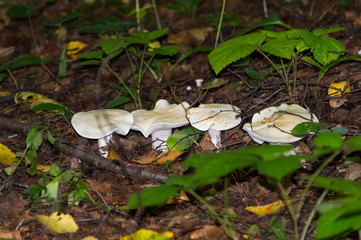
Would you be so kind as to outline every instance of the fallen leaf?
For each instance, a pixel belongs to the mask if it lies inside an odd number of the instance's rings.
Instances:
[[[70,41],[67,46],[67,55],[72,59],[77,59],[79,55],[79,52],[87,46],[88,45],[84,43],[79,41]]]
[[[46,172],[50,170],[50,166],[48,165],[37,165],[37,170],[41,170],[42,172]]]
[[[279,211],[284,205],[283,201],[281,200],[279,200],[276,202],[265,205],[259,206],[250,206],[245,208],[245,210],[252,212],[258,215],[259,219],[260,218],[266,215],[275,213]]]
[[[75,222],[72,216],[68,214],[63,214],[58,215],[58,212],[54,212],[51,216],[41,215],[36,215],[37,220],[49,230],[56,233],[73,233],[77,231],[78,230],[78,226]]]
[[[227,238],[224,232],[219,227],[212,225],[206,225],[206,226],[191,233],[190,238],[190,239],[197,240],[216,240],[227,239]]]
[[[127,236],[122,237],[121,236],[119,240],[160,240],[170,239],[173,238],[173,233],[168,231],[164,232],[165,233],[160,234],[152,230],[142,229],[141,229],[136,232],[132,234]]]
[[[154,48],[160,48],[161,46],[159,41],[153,41],[152,43],[148,44],[148,51],[153,51]]]
[[[98,240],[98,238],[91,236],[87,236],[87,237],[80,239],[83,240]]]
[[[4,164],[2,165],[6,165],[10,166],[13,165],[15,158],[16,157],[14,153],[8,148],[5,145],[1,144],[0,145],[0,163]]]
[[[11,232],[0,232],[0,239],[1,239],[7,240],[6,239],[21,240],[22,238],[20,232],[21,231],[15,231]]]
[[[213,30],[213,28],[211,27],[202,27],[200,28],[194,28],[182,31],[176,34],[169,34],[167,39],[168,43],[173,44],[181,45],[184,44],[190,44],[194,42],[196,42],[199,46]]]
[[[1,91],[0,93],[0,97],[3,97],[11,95],[12,93],[8,91]]]
[[[152,163],[156,161],[159,164],[164,164],[168,161],[173,161],[179,156],[185,152],[173,151],[167,151],[163,152],[160,154],[159,155],[157,151],[152,151],[147,154],[140,156],[134,160],[132,160],[140,164],[148,164]]]
[[[32,92],[18,92],[17,94],[16,92],[14,99],[15,103],[19,103],[20,101],[25,102],[29,102],[31,103],[30,108],[32,109],[36,106],[40,104],[47,103],[49,103],[61,106],[66,108],[65,106],[41,94],[36,93]]]
[[[183,202],[189,201],[189,199],[187,195],[186,195],[184,191],[181,191],[180,194],[180,196],[172,197],[171,198],[167,200],[166,204],[175,204]]]
[[[330,99],[329,103],[332,108],[337,108],[343,105],[347,100],[346,98],[337,98],[333,99]]]
[[[338,97],[344,95],[345,93],[350,92],[350,86],[349,86],[347,81],[341,81],[343,82],[333,83],[329,86],[331,87],[333,87],[328,89],[328,95],[332,97]],[[340,90],[335,90],[338,89]]]

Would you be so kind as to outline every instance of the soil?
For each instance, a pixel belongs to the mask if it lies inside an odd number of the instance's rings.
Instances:
[[[161,164],[151,161],[145,164],[138,164],[134,159],[152,154],[150,138],[145,138],[138,132],[132,131],[125,137],[116,137],[112,142],[112,150],[118,154],[118,160],[102,160],[110,163],[95,164],[90,161],[79,161],[75,151],[79,149],[99,155],[97,141],[82,139],[69,124],[71,117],[57,116],[49,122],[51,129],[58,130],[57,137],[65,139],[73,151],[61,151],[63,146],[55,147],[45,141],[38,151],[38,165],[57,164],[63,171],[71,169],[84,173],[83,178],[90,188],[89,193],[93,201],[84,200],[78,206],[68,207],[66,202],[62,202],[64,212],[71,214],[80,228],[74,234],[56,234],[43,227],[34,216],[38,214],[51,215],[57,208],[56,204],[34,206],[23,191],[38,183],[42,173],[31,176],[26,171],[25,161],[21,162],[14,174],[10,178],[5,172],[6,165],[0,164],[0,238],[19,239],[81,239],[87,236],[93,236],[99,239],[118,239],[142,228],[159,232],[170,231],[179,239],[228,239],[217,221],[210,217],[204,205],[190,196],[188,201],[180,201],[157,208],[141,209],[134,211],[124,210],[128,197],[140,189],[160,184],[160,179],[168,174],[185,174],[181,163],[189,156],[197,153],[217,151],[206,135],[168,165]],[[44,111],[39,113],[31,111],[29,102],[13,102],[16,92],[29,91],[42,94],[66,106],[73,113],[104,108],[108,102],[117,97],[126,95],[113,87],[121,84],[108,70],[97,65],[77,66],[78,60],[67,61],[66,77],[58,77],[59,58],[68,41],[80,41],[88,44],[84,51],[98,50],[99,40],[108,36],[92,34],[80,34],[79,27],[94,24],[94,19],[114,15],[121,21],[135,21],[134,16],[128,16],[129,10],[135,6],[124,4],[124,8],[110,1],[101,1],[92,9],[80,0],[47,2],[48,1],[18,1],[30,6],[38,6],[38,12],[29,20],[8,18],[6,14],[10,4],[0,5],[0,65],[19,56],[30,54],[43,58],[51,58],[52,62],[43,66],[35,65],[6,72],[6,77],[0,84],[0,114],[11,122],[46,125],[52,113]],[[196,53],[187,58],[171,71],[167,71],[159,82],[149,71],[144,75],[140,92],[143,108],[148,109],[159,99],[166,99],[172,103],[188,102],[193,106],[202,103],[231,103],[241,109],[242,125],[222,133],[223,145],[221,151],[232,150],[255,144],[240,127],[250,120],[253,114],[267,107],[293,103],[308,107],[327,128],[339,126],[349,130],[346,138],[360,133],[361,121],[361,64],[357,61],[344,62],[330,69],[319,83],[317,69],[304,65],[299,68],[295,95],[290,97],[280,77],[276,73],[257,81],[247,76],[241,66],[232,64],[216,76],[209,64],[207,53]],[[346,55],[356,56],[361,48],[361,2],[351,0],[347,6],[341,6],[341,1],[286,1],[268,0],[267,4],[268,16],[276,15],[285,23],[292,27],[310,30],[318,28],[344,27],[345,31],[329,34],[346,45]],[[217,17],[222,8],[222,0],[205,0],[197,7],[194,17],[167,7],[171,1],[156,1],[161,27],[169,27],[168,36],[160,40],[162,44],[180,44],[182,52],[201,45],[214,46],[218,21]],[[244,239],[253,224],[266,230],[273,215],[260,217],[244,209],[248,206],[264,205],[278,201],[281,197],[276,187],[270,185],[265,177],[253,171],[239,172],[229,177],[228,206],[236,215],[233,226],[239,239]],[[236,36],[245,27],[260,21],[265,17],[262,1],[241,0],[228,0],[224,11],[240,19],[234,27],[226,18],[220,39],[224,41]],[[26,145],[26,133],[0,125],[0,142],[15,152],[24,152]],[[222,180],[214,186],[206,186],[196,191],[200,194],[206,194],[208,189],[216,191],[204,199],[220,213],[224,212],[224,184]],[[62,24],[67,33],[62,37],[56,34],[57,27],[44,26],[44,19],[57,19],[77,8],[81,13],[79,19]],[[329,104],[332,97],[328,96],[328,85],[346,80],[351,90],[335,108]],[[111,62],[111,66],[129,85],[133,82],[132,67],[125,55]],[[300,220],[299,233],[303,229],[307,218],[322,192],[314,188],[306,199]],[[339,156],[323,171],[321,175],[344,177],[349,168]],[[297,199],[306,182],[289,177],[283,182],[290,198]],[[195,79],[204,79],[203,86],[217,77],[222,77],[228,83],[206,91],[196,86]],[[141,23],[142,28],[150,31],[158,28],[151,8]],[[250,63],[257,70],[268,69],[270,64],[260,56],[253,55]],[[293,237],[292,221],[286,209],[282,208],[278,213],[287,220],[286,236]],[[299,171],[300,174],[311,174],[321,162],[311,162]],[[313,148],[308,138],[294,144],[307,153]],[[137,108],[132,100],[116,108],[132,111]],[[265,231],[255,230],[252,239],[269,239]],[[171,57],[162,67],[163,71],[168,70],[180,55]],[[154,94],[164,82],[172,82],[173,86],[164,88],[155,99]],[[317,221],[313,221],[306,239],[311,239]],[[130,170],[114,171],[113,166],[128,166]],[[59,187],[59,195],[67,191],[65,185]],[[187,30],[199,27],[195,36]],[[144,170],[152,173],[147,177],[139,173]],[[272,30],[283,31],[284,27],[274,26]],[[232,83],[239,83],[238,87],[232,89]],[[140,1],[141,6],[152,1]]]

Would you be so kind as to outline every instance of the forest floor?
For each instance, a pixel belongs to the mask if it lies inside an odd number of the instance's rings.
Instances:
[[[0,124],[0,142],[16,153],[29,152],[26,133],[32,124],[39,124],[59,132],[54,136],[63,139],[67,145],[52,145],[45,139],[37,151],[37,164],[48,166],[55,163],[62,171],[71,170],[84,174],[72,178],[73,184],[80,183],[80,179],[89,186],[88,195],[74,207],[67,203],[67,195],[73,187],[66,182],[59,183],[57,198],[50,203],[39,197],[30,198],[28,189],[33,186],[40,186],[39,180],[54,179],[47,173],[40,170],[31,175],[23,159],[11,177],[4,171],[8,166],[0,164],[0,239],[81,239],[87,236],[93,236],[99,239],[116,239],[133,233],[140,229],[150,229],[158,232],[171,231],[177,239],[229,239],[219,222],[210,215],[204,204],[187,193],[188,200],[174,199],[174,203],[154,208],[148,208],[129,211],[124,209],[131,194],[147,187],[159,185],[163,176],[186,174],[182,166],[183,161],[194,154],[217,151],[211,143],[208,135],[202,136],[199,141],[165,164],[158,164],[155,160],[159,153],[151,149],[151,138],[144,138],[140,132],[130,131],[126,137],[116,135],[111,145],[117,160],[96,159],[80,161],[76,151],[81,150],[99,155],[97,141],[81,138],[69,123],[74,113],[104,108],[111,100],[121,96],[130,97],[119,89],[119,80],[103,65],[76,65],[81,61],[62,54],[69,41],[80,41],[88,45],[81,52],[99,50],[99,39],[109,38],[108,34],[86,34],[79,31],[81,27],[92,25],[99,18],[113,16],[119,21],[136,22],[135,15],[128,14],[136,7],[119,1],[104,1],[87,5],[80,0],[72,1],[42,1],[20,1],[37,11],[29,18],[10,18],[6,15],[11,5],[0,5],[0,66],[13,59],[29,54],[44,59],[52,59],[51,63],[37,64],[1,71],[6,75],[0,83],[0,114],[4,122]],[[361,66],[359,61],[345,61],[327,71],[322,80],[318,83],[318,69],[304,64],[298,69],[295,95],[290,96],[281,78],[275,72],[258,80],[250,78],[240,64],[231,64],[216,76],[209,63],[208,52],[195,52],[174,68],[169,67],[179,59],[179,53],[159,62],[159,72],[165,72],[159,80],[150,71],[146,72],[140,85],[140,96],[143,109],[150,109],[158,99],[165,99],[172,103],[188,102],[192,107],[202,103],[219,103],[232,104],[240,109],[241,126],[222,132],[223,151],[233,150],[257,144],[241,129],[244,123],[250,122],[252,115],[267,107],[296,103],[309,109],[326,128],[341,127],[349,130],[345,138],[359,134],[361,126]],[[249,206],[259,206],[276,202],[282,198],[278,188],[268,182],[266,177],[255,171],[244,169],[230,175],[226,192],[223,179],[210,186],[203,186],[196,191],[219,213],[225,214],[225,205],[234,212],[233,227],[239,239],[277,239],[276,235],[270,231],[272,214],[261,217],[244,209]],[[361,1],[304,1],[286,1],[268,0],[267,5],[268,16],[277,15],[279,19],[293,28],[306,29],[344,27],[343,31],[330,34],[346,46],[345,55],[356,56],[361,48]],[[159,39],[161,45],[171,44],[180,46],[181,53],[199,46],[214,47],[222,1],[216,0],[204,0],[193,12],[191,7],[183,11],[169,8],[170,1],[156,1],[161,26],[170,28],[168,34]],[[265,15],[262,1],[243,0],[228,0],[225,9],[224,25],[221,32],[220,43],[236,36],[246,27],[261,21]],[[80,228],[76,233],[56,234],[39,223],[35,216],[41,214],[49,216],[55,211],[62,211],[72,216]],[[70,111],[70,116],[55,115],[50,111],[33,112],[29,103],[39,96],[32,95],[25,101],[14,102],[15,94],[20,92],[32,92],[43,95],[67,107]],[[140,59],[133,56],[134,65],[130,66],[128,57],[124,54],[112,60],[110,66],[126,83],[135,88],[133,70],[140,66]],[[349,180],[358,179],[358,168],[351,164],[345,164],[343,156],[339,155],[322,171],[321,176],[343,177],[357,174]],[[306,220],[323,192],[316,188],[311,188],[303,206],[299,223],[299,233],[303,231]],[[328,94],[330,84],[346,80],[352,90],[336,104]],[[305,180],[291,177],[282,180],[290,199],[297,199],[305,185]],[[149,31],[158,30],[153,8],[148,8],[141,22],[141,28]],[[286,236],[293,239],[294,234],[292,219],[284,206],[276,214],[286,220]],[[259,71],[270,68],[270,64],[260,55],[251,56],[250,65]],[[312,152],[313,147],[311,138],[306,138],[292,145],[300,148],[303,155]],[[298,175],[312,174],[323,161],[309,162],[297,171]],[[203,87],[217,77],[225,81],[208,90],[196,86],[195,79],[203,79]],[[55,25],[46,24],[74,11],[80,13],[77,18]],[[137,110],[133,99],[115,108],[130,111]],[[59,77],[59,68],[62,56],[67,58],[65,75]],[[317,218],[317,213],[305,239],[310,239],[314,234]],[[132,29],[121,32],[115,32],[112,37],[124,36],[136,29]],[[276,31],[288,30],[278,24],[267,27]],[[152,1],[140,1],[141,8]],[[17,122],[22,123],[25,130],[15,126]],[[130,170],[125,170],[114,166],[127,166]],[[344,7],[340,2],[349,2]]]

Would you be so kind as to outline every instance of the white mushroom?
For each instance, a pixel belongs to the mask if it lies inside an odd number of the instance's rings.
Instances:
[[[180,104],[169,104],[167,100],[161,99],[156,102],[154,109],[149,111],[141,109],[142,110],[136,110],[132,112],[134,118],[134,122],[131,129],[141,131],[146,138],[150,135],[152,136],[152,148],[164,151],[168,150],[167,149],[166,142],[168,138],[172,132],[172,128],[180,127],[189,123],[186,117],[186,113],[185,109],[189,107],[189,105],[187,102],[183,102]]]
[[[304,108],[296,104],[289,105],[285,104],[281,104],[280,106],[276,107],[269,107],[253,115],[251,123],[247,123],[243,126],[243,130],[247,131],[250,137],[256,142],[260,144],[264,142],[275,143],[292,143],[297,141],[301,139],[301,138],[292,135],[291,132],[294,127],[298,124],[304,122],[310,122],[308,121],[318,122],[317,117]]]
[[[230,129],[235,127],[240,124],[241,118],[236,117],[239,113],[239,108],[229,104],[202,104],[198,107],[189,109],[188,116],[192,126],[199,130],[204,131],[208,131],[209,135],[213,144],[217,149],[221,148],[221,131]]]
[[[74,128],[79,135],[86,138],[93,139],[98,139],[99,150],[102,157],[107,157],[108,154],[109,153],[101,148],[107,146],[114,132],[118,134],[125,135],[128,133],[133,123],[133,115],[125,110],[113,109],[103,109],[101,110],[94,110],[86,112],[81,112],[77,113],[72,117],[71,122]]]

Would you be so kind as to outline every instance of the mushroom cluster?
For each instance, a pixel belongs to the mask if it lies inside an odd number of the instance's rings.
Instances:
[[[189,108],[189,104],[185,101],[180,104],[169,104],[167,100],[162,99],[157,101],[153,110],[136,110],[130,113],[126,111],[117,109],[92,110],[92,111],[76,113],[71,120],[72,125],[78,134],[83,137],[93,139],[98,139],[100,154],[104,157],[108,156],[108,152],[102,149],[109,143],[113,133],[124,135],[128,134],[130,129],[140,131],[147,139],[151,134],[152,140],[152,148],[156,150],[167,151],[166,141],[172,133],[172,129],[189,124],[193,127],[201,131],[208,131],[214,146],[218,149],[222,147],[221,140],[221,131],[230,129],[238,126],[241,122],[241,118],[237,116],[240,110],[235,106],[228,104],[202,104],[197,107]],[[253,115],[251,123],[246,123],[243,128],[255,142],[261,144],[265,142],[274,143],[291,143],[302,139],[292,135],[291,130],[298,124],[307,121],[319,122],[316,116],[300,106],[295,104],[289,105],[283,104],[277,107],[269,107]]]

